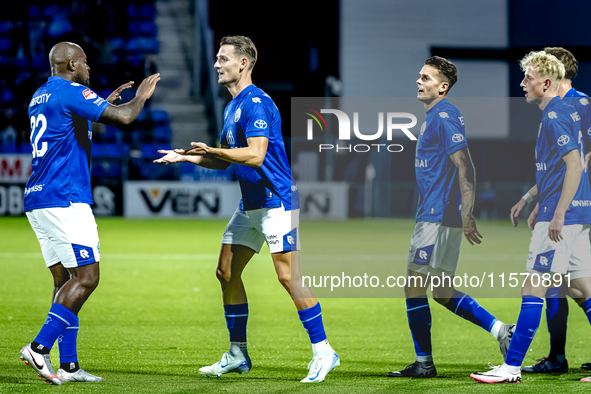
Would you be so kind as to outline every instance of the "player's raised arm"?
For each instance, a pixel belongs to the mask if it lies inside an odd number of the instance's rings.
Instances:
[[[472,214],[474,206],[475,196],[475,169],[473,164],[467,146],[451,154],[450,158],[454,164],[458,169],[458,173],[460,188],[462,199],[461,210],[461,214],[465,238],[472,244],[480,244],[482,236],[478,233],[475,220]]]
[[[512,207],[510,214],[510,218],[512,223],[515,228],[518,224],[517,218],[526,205],[534,200],[537,196],[537,185],[534,185],[520,200],[519,202]],[[529,225],[529,219],[528,222]]]
[[[247,141],[248,146],[243,148],[227,149],[229,148],[216,148],[210,147],[203,143],[199,142],[191,142],[192,148],[184,152],[185,155],[194,155],[201,156],[205,158],[213,158],[222,160],[231,163],[240,164],[257,168],[261,166],[265,158],[269,140],[265,137],[249,137]]]
[[[218,159],[213,157],[199,156],[185,153],[190,150],[178,149],[173,150],[159,150],[158,153],[166,155],[161,158],[153,161],[154,163],[168,165],[166,164],[171,164],[185,162],[191,163],[205,168],[217,170],[225,170],[230,166],[230,162]]]
[[[160,79],[160,74],[158,73],[150,76],[143,80],[136,93],[136,97],[129,102],[121,105],[111,105],[106,108],[98,120],[98,122],[117,127],[131,124],[132,122],[136,120],[144,106],[146,100],[150,98],[154,92],[156,84]]]

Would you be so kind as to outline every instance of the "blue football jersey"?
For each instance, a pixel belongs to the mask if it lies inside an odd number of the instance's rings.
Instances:
[[[585,155],[584,144],[584,137],[581,127],[581,119],[576,109],[565,101],[556,96],[548,104],[543,111],[536,144],[536,180],[538,191],[539,212],[538,221],[543,222],[552,220],[558,202],[561,196],[566,168],[566,164],[562,158],[567,153],[575,149],[579,155],[583,164]],[[588,172],[585,168],[577,191],[565,215],[564,225],[591,223],[591,190]]]
[[[71,82],[57,76],[53,76],[35,92],[29,106],[28,112],[31,127],[32,161],[32,174],[27,183],[24,195],[24,203],[25,211],[41,208],[58,207],[66,207],[73,203],[93,204],[90,182],[90,153],[92,133],[91,128],[91,121],[97,121],[105,109],[109,104],[86,86]]]
[[[591,107],[590,102],[588,96],[584,93],[576,90],[572,87],[565,95],[563,99],[569,104],[574,106],[579,114],[581,118],[581,126],[583,134],[587,135],[589,143],[591,143]]]
[[[436,222],[449,227],[462,227],[461,212],[461,195],[459,187],[458,171],[449,156],[458,150],[468,146],[465,136],[465,129],[463,117],[457,108],[449,103],[447,99],[443,99],[428,111],[426,119],[422,126],[417,142],[415,164],[416,179],[418,188],[418,197],[416,221]]]
[[[253,84],[246,88],[226,106],[224,114],[224,126],[221,136],[221,143],[232,148],[243,148],[248,146],[247,138],[254,137],[268,137],[268,145],[265,158],[260,168],[256,168],[243,165],[236,165],[236,173],[240,184],[242,196],[241,208],[245,210],[279,207],[283,204],[286,210],[299,209],[299,201],[297,187],[292,177],[281,131],[281,118],[278,110],[271,98],[264,92]]]

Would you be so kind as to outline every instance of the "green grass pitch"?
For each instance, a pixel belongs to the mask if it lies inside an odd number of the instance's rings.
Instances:
[[[484,371],[489,361],[497,365],[502,362],[496,341],[486,332],[431,301],[433,346],[438,375],[437,379],[415,380],[386,378],[387,371],[402,369],[415,358],[407,322],[404,298],[386,297],[401,293],[335,293],[331,295],[326,289],[314,289],[321,297],[324,323],[331,344],[341,358],[341,366],[327,376],[326,383],[305,386],[298,381],[306,376],[311,349],[292,302],[278,282],[267,249],[253,260],[243,274],[249,300],[248,340],[253,369],[249,375],[230,374],[219,378],[205,378],[197,374],[198,367],[216,362],[229,344],[215,269],[221,236],[227,221],[98,219],[102,258],[100,285],[80,312],[79,353],[81,367],[104,378],[102,383],[72,383],[59,387],[47,385],[19,359],[19,349],[35,337],[49,309],[52,286],[50,271],[45,268],[35,236],[25,218],[0,218],[0,394],[48,392],[75,393],[322,392],[358,393],[379,392],[466,392],[577,392],[591,389],[590,385],[578,381],[589,374],[579,368],[582,363],[591,361],[589,323],[579,307],[570,300],[567,354],[571,369],[568,374],[553,376],[524,376],[521,385],[480,385],[469,378],[471,372]],[[351,220],[344,222],[305,222],[301,223],[302,263],[305,275],[308,267],[332,266],[376,272],[378,267],[392,267],[396,274],[404,273],[405,259],[414,224],[411,219]],[[514,229],[506,222],[479,222],[479,229],[485,238],[481,246],[462,245],[459,269],[474,270],[505,264],[516,272],[523,272],[530,233],[525,227]],[[518,298],[479,298],[479,303],[504,322],[516,322],[521,302]],[[548,335],[544,316],[525,363],[529,365],[548,353]],[[59,360],[57,344],[52,352],[52,363],[57,367]],[[346,297],[367,296],[363,298],[336,298],[340,294]],[[368,298],[372,294],[383,298]]]

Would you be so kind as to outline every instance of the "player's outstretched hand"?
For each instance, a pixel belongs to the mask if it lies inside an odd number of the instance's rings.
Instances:
[[[521,199],[517,204],[512,207],[510,215],[511,221],[515,228],[518,224],[517,218],[527,203],[524,199]]]
[[[528,226],[533,232],[535,225],[536,225],[539,211],[539,203],[537,203],[535,208],[534,209],[531,213],[528,219]]]
[[[482,235],[480,235],[477,229],[474,217],[471,214],[470,217],[466,219],[463,218],[463,226],[464,234],[466,238],[471,245],[477,244],[481,244]]]
[[[559,242],[562,241],[561,231],[563,227],[564,223],[564,216],[560,217],[554,216],[552,220],[549,225],[548,232],[549,239],[555,242]]]
[[[120,95],[123,90],[133,87],[134,81],[130,81],[122,85],[114,91],[107,97],[106,101],[110,103],[111,104],[116,104],[121,100],[121,96]]]
[[[184,155],[191,155],[202,156],[207,155],[209,151],[209,147],[207,144],[200,142],[191,142],[191,146],[193,147],[187,150],[184,150]],[[179,150],[174,150],[178,153],[180,153]]]
[[[144,98],[146,100],[150,98],[154,92],[157,83],[160,79],[160,74],[156,73],[144,79],[140,85],[136,93],[136,97]]]
[[[173,163],[179,163],[184,161],[184,160],[183,156],[179,154],[172,150],[158,150],[158,153],[166,155],[161,158],[153,161],[154,163],[168,165],[166,164]]]

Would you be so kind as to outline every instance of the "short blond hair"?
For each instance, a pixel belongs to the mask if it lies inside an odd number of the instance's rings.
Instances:
[[[544,77],[548,78],[557,85],[565,76],[565,66],[557,57],[544,51],[532,51],[525,56],[520,62],[521,70],[525,72],[529,66],[532,66],[534,70]]]

